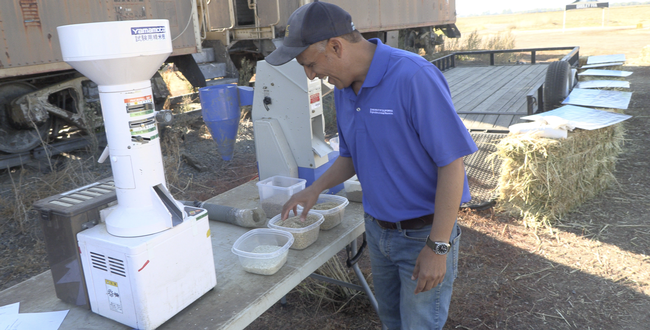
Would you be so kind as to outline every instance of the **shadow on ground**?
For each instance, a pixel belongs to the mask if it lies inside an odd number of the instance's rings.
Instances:
[[[650,324],[650,298],[621,284],[582,272],[576,269],[552,262],[536,254],[518,248],[472,229],[464,227],[459,265],[459,276],[455,283],[450,316],[444,329],[640,329]]]

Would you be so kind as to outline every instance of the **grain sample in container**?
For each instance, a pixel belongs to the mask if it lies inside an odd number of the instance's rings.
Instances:
[[[323,215],[309,210],[306,220],[302,221],[299,215],[297,216],[291,211],[288,218],[282,221],[280,214],[273,217],[268,224],[269,228],[286,231],[292,234],[294,238],[294,242],[290,249],[301,250],[306,248],[315,242],[318,238],[320,227],[324,220]]]
[[[344,182],[344,189],[346,193],[346,198],[350,201],[362,203],[363,194],[361,185],[356,175],[355,175]]]
[[[321,194],[316,203],[311,209],[310,211],[322,214],[324,218],[324,220],[320,227],[321,230],[328,230],[333,228],[341,223],[344,215],[345,208],[349,203],[348,199],[344,197],[335,195]],[[302,206],[298,205],[298,213],[302,213]]]
[[[239,257],[240,264],[246,272],[263,275],[273,275],[287,262],[288,250],[294,241],[294,236],[288,232],[280,230],[265,228],[257,228],[249,231],[241,236],[233,245],[231,251]]]
[[[281,213],[283,205],[287,202],[292,195],[304,189],[307,181],[304,179],[280,176],[273,176],[257,183],[261,206],[267,217],[271,218]]]

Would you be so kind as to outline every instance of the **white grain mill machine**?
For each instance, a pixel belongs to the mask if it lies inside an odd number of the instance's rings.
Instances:
[[[306,184],[310,185],[331,166],[339,154],[325,140],[325,117],[323,111],[323,100],[321,88],[321,79],[317,78],[309,81],[302,67],[295,59],[281,66],[272,66],[265,61],[257,62],[252,114],[259,174],[260,180],[276,175],[301,178],[307,180]],[[335,193],[343,187],[342,184],[329,190],[328,193]]]
[[[207,213],[204,209],[185,207],[167,191],[150,79],[172,51],[169,22],[165,20],[139,20],[68,25],[57,27],[64,61],[98,84],[108,145],[108,152],[114,179],[118,204],[107,211],[105,222],[77,234],[78,243],[92,312],[138,329],[154,329],[217,285]]]

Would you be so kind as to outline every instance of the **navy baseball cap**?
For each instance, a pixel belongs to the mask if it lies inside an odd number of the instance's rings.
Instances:
[[[266,62],[272,65],[276,66],[284,64],[295,58],[312,44],[320,41],[350,33],[355,30],[350,14],[338,6],[328,3],[315,1],[300,7],[292,13],[288,20],[284,37],[283,44],[265,58]]]

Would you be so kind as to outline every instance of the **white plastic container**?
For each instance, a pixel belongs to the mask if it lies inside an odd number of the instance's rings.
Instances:
[[[281,213],[283,205],[287,202],[292,195],[304,189],[307,181],[304,179],[280,176],[273,176],[257,183],[261,206],[266,214],[267,217],[271,218]]]
[[[234,254],[238,255],[240,263],[246,272],[264,275],[273,275],[286,263],[289,247],[293,244],[294,238],[292,234],[286,231],[266,228],[257,228],[249,231],[241,236],[233,245],[231,250]],[[278,247],[273,251],[269,251],[273,247]],[[269,252],[253,252],[256,251],[267,251]]]
[[[278,225],[281,221],[281,215],[279,214],[270,219],[268,224],[269,228],[288,232],[292,234],[294,238],[294,242],[290,248],[297,250],[301,250],[306,248],[315,242],[318,238],[320,227],[324,220],[324,218],[322,214],[311,211],[307,214],[318,217],[318,220],[309,226],[302,228],[295,228],[283,227]],[[293,217],[294,215],[292,210],[288,217]]]
[[[348,201],[358,202],[361,203],[362,201],[363,194],[361,185],[356,175],[349,179],[344,182],[344,187]]]
[[[344,214],[345,208],[349,203],[348,199],[341,196],[325,194],[320,194],[316,204],[325,203],[337,203],[337,206],[329,209],[323,210],[318,210],[313,208],[309,211],[311,211],[322,214],[324,218],[324,220],[320,227],[321,230],[328,230],[340,224],[343,218]],[[302,211],[303,207],[298,204],[298,209],[299,215]]]

